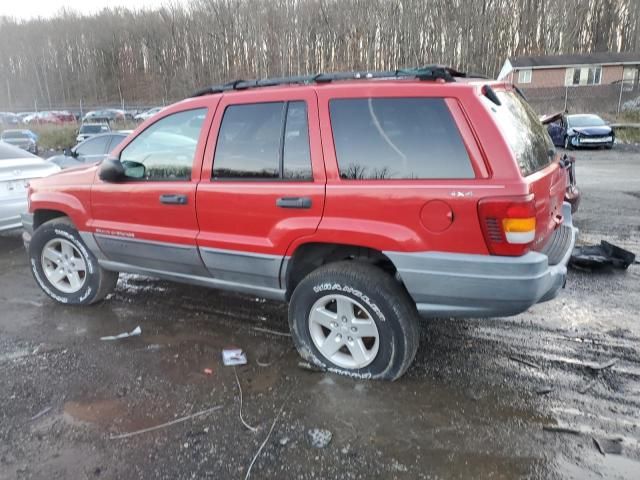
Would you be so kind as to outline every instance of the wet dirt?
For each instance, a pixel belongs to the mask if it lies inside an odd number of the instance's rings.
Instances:
[[[287,332],[286,306],[261,299],[123,274],[115,292],[104,302],[93,307],[71,308],[51,302],[36,286],[29,271],[18,233],[0,234],[0,454],[0,479],[151,478],[242,478],[281,408],[275,427],[251,471],[251,478],[343,478],[347,479],[528,478],[640,478],[640,266],[632,265],[627,272],[595,273],[571,271],[566,289],[555,299],[509,319],[435,320],[422,323],[420,350],[413,366],[401,380],[391,383],[360,381],[301,369],[291,339],[278,333]],[[640,199],[623,192],[640,191],[640,154],[612,151],[578,152],[577,173],[584,197],[575,222],[581,229],[580,241],[595,243],[603,239],[640,253]],[[234,347],[245,349],[249,364],[235,368],[243,393],[242,418],[259,429],[254,433],[243,426],[239,417],[239,392],[233,368],[222,366],[221,350]],[[122,440],[110,437],[159,425],[219,405],[221,410]],[[323,449],[312,447],[307,431],[316,428],[330,430],[333,440]],[[620,454],[601,453],[592,439],[620,440]],[[132,330],[140,324],[141,336],[108,342],[98,338]],[[614,359],[617,363],[600,371],[591,367]]]

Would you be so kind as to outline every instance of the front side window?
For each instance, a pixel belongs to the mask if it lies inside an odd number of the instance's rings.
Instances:
[[[312,180],[306,103],[301,100],[291,102],[274,102],[254,104],[231,105],[226,108],[219,131],[214,161],[213,179],[257,180],[279,179],[292,180]]]
[[[207,111],[206,107],[182,112],[169,115],[157,121],[147,128],[122,150],[120,159],[125,169],[125,175],[135,179],[151,181],[169,181],[190,180],[191,172],[200,133]]]
[[[341,178],[350,180],[379,179],[417,179],[474,178],[474,172],[467,152],[456,124],[443,98],[364,98],[360,99],[338,99],[329,101],[334,142]]]

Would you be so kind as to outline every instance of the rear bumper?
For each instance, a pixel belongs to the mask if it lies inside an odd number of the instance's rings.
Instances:
[[[23,197],[4,199],[0,202],[0,231],[4,231],[21,228],[22,227],[21,214],[27,211],[28,205],[26,195]]]
[[[552,242],[548,253],[555,259],[550,263],[550,257],[541,252],[530,252],[520,257],[424,252],[408,253],[384,252],[395,265],[420,314],[426,317],[480,317],[517,315],[535,304],[552,299],[565,284],[568,263],[578,230],[572,225],[571,206],[566,202],[563,207],[564,222],[562,233],[558,233],[558,242]]]

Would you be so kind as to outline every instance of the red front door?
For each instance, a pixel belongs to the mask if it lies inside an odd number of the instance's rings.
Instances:
[[[125,167],[127,178],[116,182],[106,182],[96,179],[91,195],[92,220],[89,225],[106,262],[112,262],[112,268],[123,271],[140,269],[200,276],[207,275],[197,250],[196,239],[198,228],[196,213],[196,189],[200,174],[209,126],[214,113],[216,99],[204,98],[190,101],[189,109],[179,103],[167,110],[164,115],[145,128],[116,153]]]

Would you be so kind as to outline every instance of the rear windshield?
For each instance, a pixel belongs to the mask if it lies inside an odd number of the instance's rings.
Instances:
[[[11,160],[21,158],[35,158],[35,156],[21,149],[0,141],[0,161],[5,160]]]
[[[80,129],[80,133],[98,133],[107,131],[107,127],[100,125],[83,125]]]
[[[496,93],[502,105],[498,106],[491,104],[491,109],[495,114],[497,123],[516,158],[520,170],[523,176],[527,176],[549,165],[554,157],[555,151],[552,141],[546,129],[541,123],[532,108],[519,96],[513,92],[498,91]]]
[[[6,131],[2,133],[1,137],[4,139],[15,139],[28,138],[28,134],[24,132],[18,131]]]

